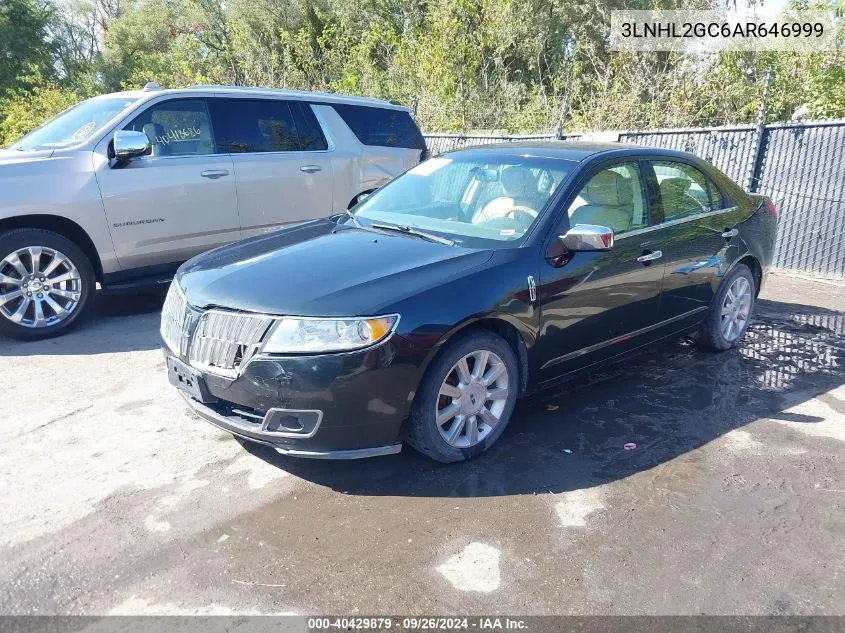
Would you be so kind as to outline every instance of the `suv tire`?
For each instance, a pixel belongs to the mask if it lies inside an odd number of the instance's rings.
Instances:
[[[519,366],[513,349],[503,338],[491,332],[476,330],[448,343],[429,367],[418,389],[407,425],[405,440],[418,451],[439,462],[450,463],[468,460],[484,452],[498,440],[507,425],[516,403],[519,381]]]
[[[19,340],[39,340],[63,334],[77,325],[91,305],[95,292],[95,277],[91,261],[76,244],[58,233],[42,229],[17,229],[0,234],[0,333]]]

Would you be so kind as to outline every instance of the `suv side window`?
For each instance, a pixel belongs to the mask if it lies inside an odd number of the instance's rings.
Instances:
[[[231,153],[255,153],[293,151],[300,151],[300,143],[290,106],[287,101],[266,99],[220,99],[221,120],[225,121],[226,133],[225,149]]]
[[[328,145],[327,140],[319,124],[310,104],[296,101],[291,101],[290,105],[302,150],[307,151],[324,151],[328,149]]]
[[[664,220],[669,221],[684,218],[693,215],[720,209],[722,196],[709,179],[698,169],[688,164],[669,161],[651,161],[658,185]]]
[[[408,111],[344,104],[332,104],[332,106],[357,137],[362,144],[373,146],[397,147],[424,150],[426,146],[423,137]]]
[[[184,156],[207,155],[217,153],[214,131],[205,98],[198,98],[169,100],[157,103],[148,108],[122,129],[146,132],[152,147],[151,156]]]
[[[625,162],[603,169],[591,177],[581,190],[568,209],[570,227],[579,224],[590,224],[610,227],[616,234],[648,226],[648,215],[639,167],[636,162]]]

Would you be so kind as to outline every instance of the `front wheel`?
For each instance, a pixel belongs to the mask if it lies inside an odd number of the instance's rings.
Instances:
[[[723,351],[737,346],[745,333],[754,308],[757,288],[753,274],[747,266],[740,264],[725,279],[713,300],[706,319],[702,327],[701,343],[705,348],[716,351]]]
[[[422,453],[439,462],[449,463],[467,460],[484,452],[500,437],[510,418],[516,402],[519,382],[517,360],[513,350],[505,340],[492,332],[474,331],[447,345],[429,368],[419,387],[410,416],[406,437],[407,442]]]
[[[0,235],[0,333],[21,340],[37,340],[63,334],[78,323],[91,303],[95,290],[95,279],[92,265],[81,249],[67,238],[51,231],[39,229],[18,229]]]

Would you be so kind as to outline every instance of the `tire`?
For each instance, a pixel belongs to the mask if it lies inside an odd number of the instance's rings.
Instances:
[[[93,267],[89,259],[75,243],[55,232],[41,229],[16,229],[0,235],[0,333],[12,338],[29,341],[48,338],[64,334],[80,323],[91,305],[95,292],[95,279]],[[38,268],[43,275],[33,277],[33,263],[37,256]]]
[[[756,301],[757,288],[754,276],[749,268],[743,264],[739,264],[734,269],[723,281],[710,306],[706,319],[702,326],[699,342],[702,348],[712,351],[723,351],[736,347],[741,341],[747,329],[748,323],[751,319]],[[737,306],[728,299],[729,292],[734,296],[737,290],[745,289],[745,300],[732,310],[727,315],[723,315],[723,310],[730,310],[729,305]],[[745,317],[738,321],[734,321],[733,328],[726,325],[725,319],[731,320],[733,314]]]
[[[519,367],[515,353],[505,340],[492,332],[476,330],[448,343],[431,364],[419,386],[411,411],[404,439],[419,452],[439,462],[450,463],[465,461],[483,453],[495,443],[505,429],[515,407],[519,382]],[[463,386],[456,365],[462,358],[472,379]],[[472,376],[483,359],[483,375],[493,379],[487,387]],[[457,415],[438,425],[438,410],[444,417],[457,407]],[[504,398],[485,399],[493,391],[500,397],[504,387],[507,391]],[[445,436],[451,431],[458,432],[450,444]],[[458,398],[441,393],[441,388],[462,396]],[[477,434],[473,443],[473,417]],[[487,424],[493,419],[497,419],[496,424]],[[463,427],[457,417],[463,417]]]

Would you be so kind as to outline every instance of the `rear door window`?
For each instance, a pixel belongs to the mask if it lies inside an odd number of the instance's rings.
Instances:
[[[652,165],[658,186],[665,221],[679,219],[700,213],[712,211],[720,209],[722,205],[722,197],[720,192],[702,172],[694,167],[685,163],[669,161],[653,161]]]
[[[220,121],[224,122],[225,150],[231,153],[257,153],[295,151],[300,151],[300,141],[289,102],[280,100],[256,99],[218,99],[215,104]]]
[[[372,146],[396,147],[423,150],[425,146],[422,134],[408,111],[344,104],[332,104],[332,106],[354,133],[361,143]]]

